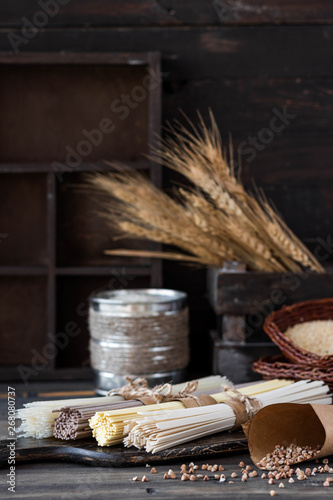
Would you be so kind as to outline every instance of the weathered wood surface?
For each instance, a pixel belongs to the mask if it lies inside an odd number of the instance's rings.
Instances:
[[[241,459],[246,465],[251,463],[248,454],[241,454],[207,462],[211,464],[217,463],[224,466],[228,481],[221,483],[215,479],[213,474],[209,474],[210,480],[204,483],[201,479],[195,482],[188,481],[184,482],[180,480],[179,465],[164,464],[156,467],[158,474],[150,474],[150,469],[142,466],[130,468],[107,469],[102,467],[93,468],[76,464],[52,463],[30,464],[18,466],[16,470],[17,478],[17,487],[15,493],[7,492],[2,484],[3,498],[32,500],[38,499],[53,500],[85,499],[114,500],[133,498],[140,500],[146,500],[151,495],[154,499],[169,500],[184,500],[188,499],[197,500],[210,499],[241,500],[264,500],[271,499],[269,491],[274,490],[278,499],[288,500],[299,499],[313,500],[332,499],[332,488],[323,487],[324,475],[312,477],[306,481],[296,481],[293,485],[285,481],[285,489],[278,489],[278,484],[269,485],[267,480],[262,480],[260,476],[250,479],[245,483],[241,481],[238,464]],[[164,480],[163,476],[171,467],[178,477],[174,480]],[[239,476],[233,479],[233,484],[229,484],[230,476],[235,470]],[[147,476],[149,482],[140,482],[143,475]],[[200,466],[208,461],[195,461]],[[136,476],[140,478],[138,482],[131,480]],[[316,464],[308,463],[312,467]]]
[[[324,0],[314,3],[309,0],[305,0],[301,4],[296,1],[284,0],[265,0],[260,3],[256,0],[210,0],[115,0],[111,1],[103,0],[98,1],[94,0],[73,0],[69,1],[59,1],[58,14],[50,16],[49,25],[54,26],[64,25],[73,26],[88,25],[93,26],[106,25],[137,25],[141,26],[154,25],[164,26],[195,25],[271,24],[288,23],[294,24],[299,23],[326,24],[333,21],[333,14],[330,0]],[[10,0],[2,0],[0,10],[1,26],[21,26],[23,14],[30,20],[41,7],[33,0],[18,0],[14,3]],[[42,4],[53,3],[46,0]]]
[[[157,474],[150,474],[150,468],[142,464],[131,467],[118,468],[90,467],[86,465],[60,462],[52,463],[44,462],[32,464],[17,464],[16,469],[17,484],[15,493],[11,493],[11,498],[18,498],[30,499],[38,498],[52,500],[75,498],[98,498],[102,500],[128,498],[132,495],[140,499],[146,498],[149,494],[158,499],[219,498],[237,500],[269,498],[269,492],[274,489],[279,497],[286,499],[305,498],[311,500],[315,497],[319,500],[332,497],[330,489],[322,487],[326,475],[318,475],[310,478],[306,481],[297,481],[293,484],[285,483],[285,490],[278,489],[278,484],[269,485],[267,480],[260,479],[260,470],[258,476],[250,479],[245,483],[241,481],[240,469],[237,464],[242,460],[247,465],[253,466],[248,453],[243,453],[223,456],[216,456],[202,460],[194,456],[184,461],[187,465],[192,461],[200,467],[204,463],[223,465],[227,481],[222,484],[215,478],[213,473],[208,472],[209,482],[203,482],[202,478],[195,482],[190,481],[184,482],[180,480],[179,462],[153,464],[151,460],[145,463],[156,466]],[[168,472],[170,468],[176,473],[176,479],[163,480],[163,475]],[[140,482],[144,475],[148,477],[148,482]],[[237,478],[231,478],[232,471],[237,473]],[[6,472],[3,468],[0,472],[4,478]],[[137,483],[132,480],[136,476],[140,479]],[[314,462],[307,465],[314,467]],[[198,473],[206,473],[198,469]],[[231,479],[234,484],[228,484]]]

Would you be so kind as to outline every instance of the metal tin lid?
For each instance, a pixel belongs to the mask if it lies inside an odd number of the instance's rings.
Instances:
[[[187,294],[183,292],[169,289],[152,289],[133,289],[110,291],[104,291],[100,292],[95,295],[90,297],[90,306],[95,311],[105,315],[116,316],[130,316],[151,315],[163,313],[172,314],[181,311],[186,305]]]

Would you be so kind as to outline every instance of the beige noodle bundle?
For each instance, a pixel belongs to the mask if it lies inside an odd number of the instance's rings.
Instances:
[[[151,413],[144,410],[138,411],[138,417],[125,425],[124,433],[129,435],[124,439],[125,446],[135,446],[140,449],[144,448],[148,452],[154,453],[201,437],[237,427],[253,417],[257,411],[261,408],[279,403],[312,403],[328,405],[332,403],[332,397],[328,395],[329,389],[323,382],[315,381],[300,381],[280,388],[256,395],[255,400],[259,404],[253,412],[249,411],[237,422],[237,408],[222,403],[217,405],[171,411],[165,410]]]

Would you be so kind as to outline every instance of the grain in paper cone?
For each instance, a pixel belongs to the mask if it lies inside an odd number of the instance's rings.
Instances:
[[[250,423],[243,427],[248,439],[248,445],[251,458],[256,466],[263,457],[272,452],[276,445],[288,446],[292,443],[302,447],[307,446],[314,448],[320,445],[320,450],[316,456],[317,458],[325,456],[333,455],[333,405],[327,405],[305,404],[289,403],[281,403],[268,406],[262,409],[258,412]]]

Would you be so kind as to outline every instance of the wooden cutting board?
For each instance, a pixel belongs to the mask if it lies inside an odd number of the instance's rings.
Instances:
[[[247,441],[242,431],[238,430],[230,432],[225,432],[190,442],[153,454],[138,450],[134,447],[126,448],[121,445],[109,447],[99,447],[93,438],[77,441],[62,441],[53,438],[36,440],[32,438],[19,438],[16,442],[16,464],[27,462],[50,461],[60,461],[75,462],[94,466],[119,467],[143,465],[147,463],[154,464],[162,462],[182,460],[183,461],[222,455],[233,452],[242,452],[247,451]],[[9,440],[1,440],[0,445],[0,466],[8,465],[9,447],[8,449]]]

